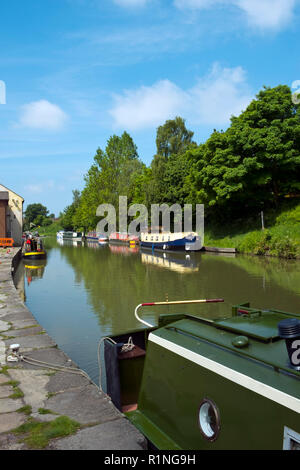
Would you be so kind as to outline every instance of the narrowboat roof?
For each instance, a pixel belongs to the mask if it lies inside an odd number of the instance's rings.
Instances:
[[[267,311],[243,308],[243,315],[214,321],[183,314],[177,315],[161,315],[159,328],[151,331],[148,340],[205,368],[212,370],[230,380],[246,387],[254,387],[253,390],[261,394],[272,397],[284,406],[300,410],[300,371],[293,369],[289,362],[285,341],[279,337],[277,325],[282,320],[288,318],[300,318],[300,316],[274,310]]]

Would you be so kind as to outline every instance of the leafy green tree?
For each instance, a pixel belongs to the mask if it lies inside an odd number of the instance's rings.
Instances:
[[[258,210],[267,205],[277,205],[280,199],[290,192],[299,191],[300,145],[300,118],[299,109],[292,103],[291,90],[286,86],[279,86],[275,88],[264,88],[241,115],[231,119],[231,125],[226,132],[219,132],[215,131],[207,141],[196,149],[188,152],[188,157],[191,162],[191,170],[186,183],[189,190],[189,197],[205,204],[209,212],[219,217],[226,209],[228,214],[241,215]]]
[[[61,217],[60,223],[63,229],[67,231],[71,231],[73,230],[75,225],[73,220],[76,212],[80,204],[80,191],[78,190],[73,190],[73,200],[72,204],[66,207]]]
[[[44,218],[48,218],[48,214],[49,212],[47,208],[43,205],[40,203],[34,203],[28,205],[25,212],[25,222],[24,226],[25,230],[29,230],[33,227],[38,225],[42,225]]]
[[[157,132],[156,139],[157,155],[163,156],[166,160],[172,155],[178,155],[183,153],[189,148],[195,144],[192,140],[194,133],[186,128],[184,119],[178,116],[171,120],[167,120],[164,125],[158,127]]]
[[[151,165],[152,174],[151,189],[151,203],[174,203],[179,202],[178,196],[181,191],[182,184],[186,174],[186,167],[181,156],[189,149],[196,147],[196,143],[192,141],[194,133],[186,128],[184,119],[177,116],[175,119],[166,121],[164,125],[158,127],[157,131],[156,140],[157,153],[153,158]]]
[[[136,146],[128,133],[124,132],[121,137],[114,135],[109,138],[105,150],[98,148],[94,158],[94,162],[85,177],[85,186],[81,194],[80,203],[73,218],[73,222],[77,227],[81,227],[86,230],[95,228],[97,224],[96,210],[99,205],[105,203],[114,205],[117,209],[119,202],[119,196],[127,196],[129,204],[134,196],[134,182],[137,175],[142,173],[145,166],[139,159]]]

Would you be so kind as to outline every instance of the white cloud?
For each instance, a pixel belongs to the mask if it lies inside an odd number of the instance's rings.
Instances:
[[[114,0],[114,4],[115,2],[116,4],[126,8],[129,7],[141,7],[145,6],[148,1],[149,0]]]
[[[22,113],[20,118],[20,122],[21,126],[39,129],[52,130],[60,130],[65,124],[67,120],[67,116],[58,105],[53,104],[46,100],[39,100],[41,101],[32,102],[27,104],[22,107]]]
[[[183,10],[186,9],[198,10],[212,8],[218,5],[226,7],[227,6],[234,6],[240,9],[246,14],[249,24],[264,29],[279,29],[287,24],[292,19],[297,0],[173,0],[176,7]]]
[[[293,11],[296,4],[296,0],[236,0],[236,3],[247,15],[249,23],[257,26],[263,28],[278,29],[287,24],[293,18]]]
[[[198,80],[197,84],[189,91],[190,99],[189,108],[195,122],[201,124],[221,126],[228,123],[232,115],[239,115],[248,105],[253,98],[246,81],[246,71],[240,66],[233,68],[223,68],[218,64],[214,64],[211,71],[208,76]]]
[[[174,84],[168,80],[162,80],[149,87],[143,86],[135,90],[126,90],[123,95],[114,95],[115,105],[110,111],[115,121],[116,127],[124,127],[130,129],[139,129],[153,127],[177,113],[177,110],[184,106],[184,92]]]
[[[155,127],[162,124],[167,120],[179,115],[187,119],[191,124],[200,125],[223,126],[229,124],[231,115],[237,115],[246,108],[253,97],[246,82],[246,73],[242,67],[230,68],[222,68],[219,64],[214,64],[209,74],[205,77],[199,79],[194,87],[185,90],[168,80],[161,80],[148,87],[143,86],[135,90],[126,90],[123,95],[115,95],[115,103],[110,112],[117,127],[133,130]]]

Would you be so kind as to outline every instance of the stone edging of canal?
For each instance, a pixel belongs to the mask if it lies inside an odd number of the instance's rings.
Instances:
[[[80,371],[78,367],[64,352],[59,349],[54,341],[38,323],[22,301],[14,285],[12,272],[21,260],[21,248],[0,249],[0,450],[22,450],[43,448],[49,450],[146,450],[146,441],[143,435],[116,409],[107,395],[99,391],[98,387],[84,375],[72,373],[66,369],[73,367]],[[9,346],[16,343],[20,345],[20,354],[32,359],[35,364],[22,361],[8,363],[7,358],[10,353]],[[48,438],[50,432],[55,433],[56,423],[73,423],[77,425],[70,431],[65,429],[67,436]],[[65,368],[58,371],[50,368],[49,363]],[[44,362],[40,366],[35,365],[37,360]],[[19,428],[19,433],[14,431]]]

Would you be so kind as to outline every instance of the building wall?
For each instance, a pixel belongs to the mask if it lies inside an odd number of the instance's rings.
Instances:
[[[5,200],[0,200],[0,238],[5,238],[6,236],[6,221],[7,201]]]
[[[22,242],[23,224],[23,198],[15,193],[4,186],[0,184],[0,191],[8,191],[9,197],[8,204],[6,210],[6,237],[13,238],[16,246],[21,246]]]

